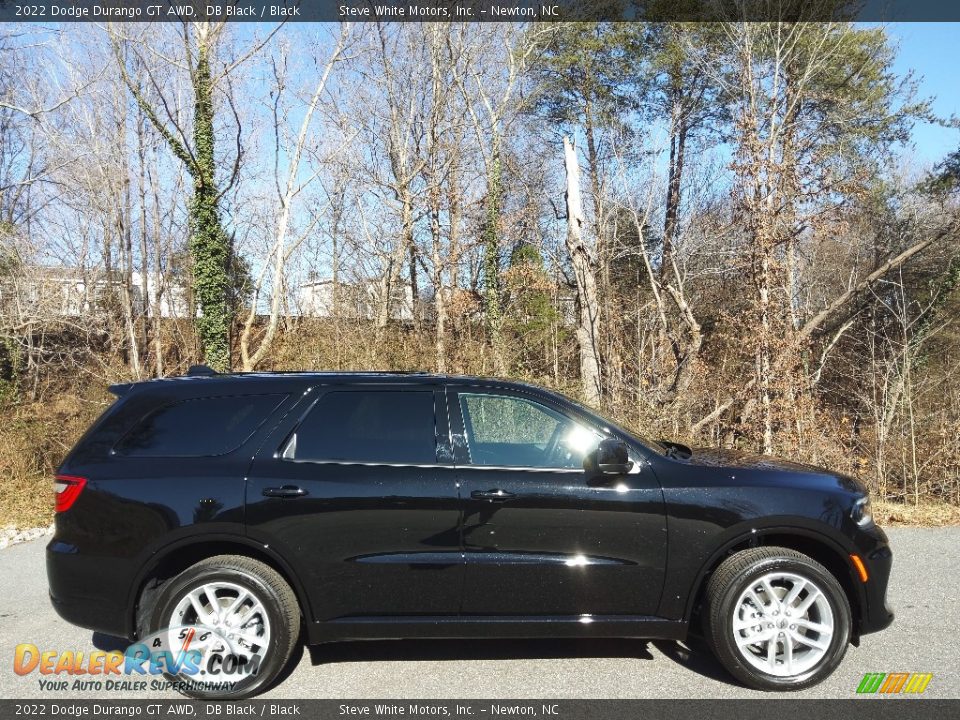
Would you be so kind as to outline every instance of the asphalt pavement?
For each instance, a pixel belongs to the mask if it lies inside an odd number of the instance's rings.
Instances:
[[[734,698],[771,697],[736,684],[706,649],[691,650],[679,643],[626,640],[549,640],[545,641],[451,640],[340,643],[300,650],[301,658],[291,674],[262,698],[381,698],[494,699],[635,698]],[[935,675],[923,695],[934,698],[960,698],[958,637],[960,626],[960,527],[927,529],[897,528],[888,530],[895,555],[889,598],[897,616],[889,630],[864,637],[859,648],[850,647],[840,668],[820,685],[792,695],[813,698],[851,698],[866,672],[923,672]],[[48,600],[43,551],[48,537],[0,550],[0,698],[31,698],[66,699],[63,694],[41,690],[37,671],[21,677],[12,672],[14,648],[18,643],[32,643],[41,649],[85,651],[122,648],[122,641],[71,626],[56,615]],[[112,693],[113,698],[177,698],[176,693]],[[88,697],[104,697],[103,692],[89,692]],[[74,699],[85,693],[70,693]]]

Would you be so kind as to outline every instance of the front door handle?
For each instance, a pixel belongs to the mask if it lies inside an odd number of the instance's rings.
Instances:
[[[485,491],[476,490],[471,493],[471,498],[481,500],[485,500],[493,502],[500,501],[504,501],[516,498],[516,494],[499,489],[493,489]]]
[[[285,485],[281,487],[271,487],[262,489],[262,495],[266,497],[289,498],[293,498],[305,496],[309,493],[302,488],[291,485]]]

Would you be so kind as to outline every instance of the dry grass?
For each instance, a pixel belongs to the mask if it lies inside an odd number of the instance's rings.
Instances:
[[[0,490],[0,526],[12,525],[21,528],[48,526],[53,519],[53,494],[52,481],[55,470],[74,443],[111,399],[102,387],[88,386],[86,394],[81,391],[57,393],[43,402],[9,402],[0,407]]]
[[[31,439],[36,437],[35,432],[42,431],[37,422],[25,419],[19,408],[9,408],[10,413],[0,428],[0,475],[3,479],[3,491],[0,495],[0,526],[13,525],[21,528],[42,526],[51,523],[53,502],[51,478],[38,460],[38,451]]]
[[[0,527],[14,526],[19,529],[49,526],[53,519],[53,498],[51,477],[45,475],[41,476],[25,476],[4,482],[4,497],[0,499]]]
[[[903,526],[936,527],[960,525],[960,507],[934,500],[921,500],[919,505],[890,502],[873,502],[874,514],[877,523],[882,526]]]

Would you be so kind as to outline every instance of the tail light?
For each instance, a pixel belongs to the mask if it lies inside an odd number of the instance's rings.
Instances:
[[[55,505],[55,511],[59,513],[68,510],[74,503],[81,493],[88,479],[80,477],[61,475],[57,475],[54,484],[56,502]]]

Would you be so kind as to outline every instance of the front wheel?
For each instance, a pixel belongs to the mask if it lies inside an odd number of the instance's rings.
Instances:
[[[763,690],[798,690],[818,683],[834,671],[845,654],[851,631],[851,613],[846,595],[834,576],[810,557],[786,548],[764,547],[742,551],[725,560],[710,579],[706,593],[707,637],[715,654],[728,671],[748,686]]]

